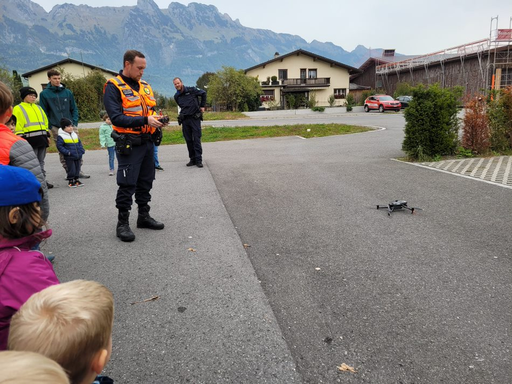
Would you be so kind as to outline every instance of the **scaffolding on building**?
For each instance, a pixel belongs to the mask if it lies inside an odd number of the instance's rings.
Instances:
[[[468,56],[476,56],[478,60],[480,89],[498,89],[512,85],[512,18],[511,16],[509,29],[498,29],[498,17],[492,17],[491,21],[490,34],[488,38],[450,48],[428,54],[376,66],[376,76],[381,78],[383,84],[388,84],[388,75],[393,74],[400,82],[400,74],[409,72],[410,78],[414,79],[413,72],[423,67],[428,79],[429,66],[435,65],[441,67],[441,86],[445,88],[445,65],[448,60],[452,61],[459,59],[461,63],[461,75],[465,86],[468,81],[468,75],[464,63]]]
[[[496,17],[491,19],[490,49],[493,53],[492,72],[491,89],[501,89],[512,85],[512,50],[511,46],[512,40],[512,17],[510,17],[509,24],[509,29],[498,29],[498,17]],[[506,49],[502,48],[505,43],[506,45]]]

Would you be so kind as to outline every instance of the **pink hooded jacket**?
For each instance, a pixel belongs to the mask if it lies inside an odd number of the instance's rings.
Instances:
[[[0,351],[7,349],[8,332],[11,318],[28,299],[33,294],[40,291],[49,286],[59,284],[51,263],[40,251],[29,250],[43,240],[51,236],[52,230],[47,230],[19,239],[5,239],[0,237]]]

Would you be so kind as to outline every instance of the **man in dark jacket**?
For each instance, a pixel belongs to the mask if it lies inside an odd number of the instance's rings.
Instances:
[[[62,118],[66,118],[72,121],[75,132],[77,132],[78,120],[78,110],[73,93],[62,84],[61,83],[61,76],[60,72],[54,69],[50,69],[47,73],[49,81],[46,88],[41,92],[39,101],[49,120],[53,138],[57,143],[58,131],[60,128],[60,121]],[[60,153],[60,161],[65,171],[67,172],[67,166],[64,157]],[[89,178],[90,176],[80,172],[80,178]],[[83,164],[83,159],[80,163]]]
[[[176,77],[173,82],[177,92],[173,97],[180,108],[178,123],[182,125],[182,131],[186,142],[190,160],[186,165],[191,166],[195,165],[200,168],[203,168],[202,160],[202,156],[201,135],[202,137],[201,126],[202,114],[205,110],[206,98],[206,91],[193,87],[185,87],[180,78]]]

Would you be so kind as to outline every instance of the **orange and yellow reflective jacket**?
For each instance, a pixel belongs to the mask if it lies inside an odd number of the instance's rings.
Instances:
[[[119,88],[122,100],[123,113],[128,116],[145,116],[155,115],[154,107],[156,106],[156,101],[152,89],[148,83],[143,80],[139,80],[139,92],[134,91],[119,75],[107,81]],[[136,128],[129,128],[113,126],[114,130],[119,133],[137,134],[146,133],[153,134],[156,128],[147,125]]]

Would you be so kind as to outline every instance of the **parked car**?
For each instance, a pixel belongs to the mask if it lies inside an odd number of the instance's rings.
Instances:
[[[409,104],[412,100],[412,96],[400,96],[396,98],[398,99],[396,100],[400,101],[401,105],[402,110],[403,109],[409,106]]]
[[[379,112],[383,112],[386,110],[393,110],[399,112],[401,108],[400,102],[396,100],[392,97],[388,95],[372,95],[367,98],[364,103],[364,108],[365,112],[369,112],[371,110],[379,110]]]

